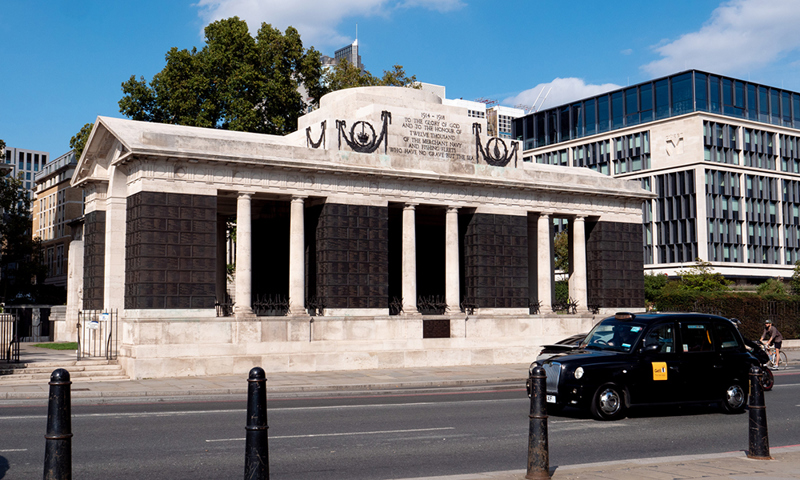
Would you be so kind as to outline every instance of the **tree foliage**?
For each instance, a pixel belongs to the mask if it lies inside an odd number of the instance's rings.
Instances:
[[[800,295],[800,259],[795,264],[794,272],[790,280],[790,288],[792,295]]]
[[[282,33],[268,24],[263,23],[255,38],[250,34],[246,23],[236,17],[210,23],[205,30],[206,45],[201,49],[181,50],[173,47],[166,55],[166,65],[148,84],[144,78],[132,76],[122,84],[123,96],[119,103],[121,113],[135,120],[274,134],[284,134],[296,130],[297,118],[308,108],[297,88],[302,84],[312,99],[318,100],[326,90],[321,81],[322,71],[320,54],[313,48],[305,49],[296,28],[289,27]]]
[[[421,88],[417,82],[415,74],[408,78],[404,69],[401,65],[394,65],[391,70],[384,71],[383,77],[376,77],[366,70],[362,70],[348,61],[344,60],[339,62],[324,75],[324,82],[328,91],[334,91],[349,88],[369,86],[396,86],[414,88]]]
[[[758,295],[763,296],[778,296],[782,297],[787,296],[787,292],[786,287],[783,282],[779,279],[775,278],[771,278],[760,284],[757,288]]]
[[[75,136],[71,137],[69,144],[70,148],[74,150],[77,159],[81,159],[80,158],[87,142],[92,129],[95,123],[86,123]]]
[[[644,276],[644,282],[645,300],[648,302],[655,302],[656,300],[661,294],[668,281],[668,276],[664,274],[646,273]]]
[[[32,225],[30,211],[31,202],[26,191],[22,188],[23,180],[4,175],[0,180],[0,209],[2,213],[2,222],[0,222],[0,237],[3,241],[0,245],[0,293],[5,301],[9,301],[21,295],[29,295],[33,289],[32,284],[42,282],[46,274],[46,269],[42,261],[43,255],[40,240],[32,238]]]
[[[726,291],[731,282],[725,278],[722,274],[713,271],[713,267],[710,262],[706,262],[699,258],[697,258],[694,265],[685,270],[680,270],[676,273],[680,276],[679,289],[692,291],[709,292]]]
[[[554,265],[556,270],[560,270],[564,272],[569,272],[569,250],[568,231],[560,231],[554,237]]]

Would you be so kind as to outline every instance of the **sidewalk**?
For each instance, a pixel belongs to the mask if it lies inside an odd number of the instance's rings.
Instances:
[[[746,452],[742,451],[714,454],[627,460],[578,465],[552,466],[550,470],[553,480],[611,479],[616,480],[672,480],[701,478],[705,480],[738,480],[768,478],[772,480],[800,479],[800,446],[771,448],[770,453],[774,460],[754,460],[747,458]],[[525,469],[508,471],[449,476],[418,478],[414,480],[524,480],[526,473]]]
[[[277,398],[335,391],[360,392],[376,392],[401,389],[411,391],[432,388],[523,388],[529,364],[521,364],[318,372],[267,373],[268,397]],[[602,479],[637,480],[641,479],[670,480],[695,478],[739,480],[765,478],[773,480],[800,479],[800,446],[774,447],[770,450],[773,460],[751,460],[741,451],[717,454],[639,459],[578,465],[551,466],[552,480]],[[123,401],[163,398],[180,398],[205,396],[240,395],[244,398],[247,392],[247,374],[237,375],[110,381],[74,381],[71,390],[73,403]],[[0,385],[0,400],[7,404],[17,401],[46,402],[50,389],[46,381],[32,385]],[[74,361],[76,353],[35,348],[29,345],[24,347],[21,362],[54,365],[60,362]],[[429,478],[416,480],[523,480],[526,473],[524,469],[516,470]],[[792,370],[800,363],[800,349],[786,349]]]
[[[373,392],[397,388],[413,390],[448,387],[485,387],[508,383],[513,388],[523,388],[528,374],[529,363],[514,364],[394,369],[382,369],[322,372],[266,372],[268,393],[269,397],[294,396],[316,392],[347,391],[368,391]],[[182,397],[228,395],[247,395],[247,372],[240,375],[233,375],[104,381],[73,378],[71,393],[73,399],[144,397]],[[29,344],[22,344],[20,363],[45,364],[55,371],[60,361],[69,372],[68,363],[75,360],[75,351],[60,351],[34,347]],[[0,400],[22,400],[47,399],[49,392],[48,381],[43,381],[37,384],[9,385],[0,384]]]

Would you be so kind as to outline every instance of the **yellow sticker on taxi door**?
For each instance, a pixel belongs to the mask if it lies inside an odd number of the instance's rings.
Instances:
[[[667,370],[667,366],[666,362],[652,362],[653,374],[653,381],[668,380]]]

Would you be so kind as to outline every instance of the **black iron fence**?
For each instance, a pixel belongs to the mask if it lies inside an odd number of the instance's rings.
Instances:
[[[16,315],[9,313],[2,313],[0,316],[0,360],[19,363],[19,340],[17,335],[18,329],[18,321]]]
[[[117,310],[106,311],[92,310],[79,311],[77,330],[78,341],[77,358],[103,357],[110,360],[117,359],[119,339],[118,316]]]
[[[50,306],[28,305],[20,305],[16,306],[5,306],[4,312],[14,315],[17,319],[17,327],[16,334],[20,342],[41,342],[52,341],[53,335],[52,323],[49,318],[50,316]]]
[[[256,300],[252,302],[252,309],[256,316],[286,316],[289,310],[289,298],[278,295],[274,296],[269,295],[267,296],[257,296]]]

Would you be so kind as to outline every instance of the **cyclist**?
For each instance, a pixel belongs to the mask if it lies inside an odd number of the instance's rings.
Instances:
[[[767,319],[765,322],[765,329],[760,339],[761,342],[766,345],[774,345],[775,349],[775,368],[779,367],[780,355],[780,350],[783,338],[780,332],[772,324],[771,320]]]

